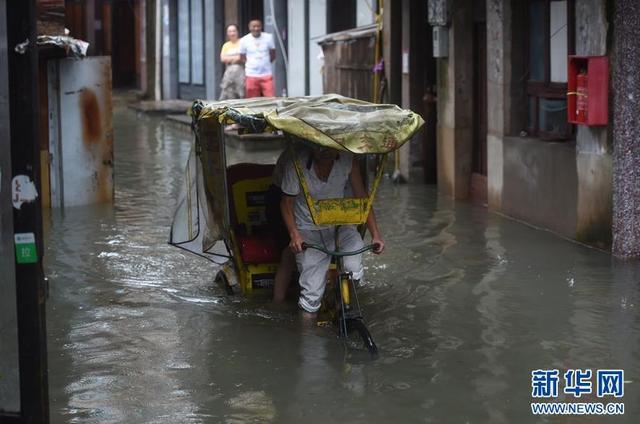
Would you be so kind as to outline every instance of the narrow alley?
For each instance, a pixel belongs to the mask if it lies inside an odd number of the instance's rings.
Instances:
[[[517,424],[638,423],[640,415],[640,39],[640,0],[0,0],[0,424],[315,424]]]
[[[345,349],[332,329],[322,328],[302,334],[294,312],[273,311],[263,303],[227,295],[213,283],[215,265],[165,243],[192,137],[159,118],[136,114],[122,105],[114,108],[115,203],[67,208],[45,217],[46,269],[49,278],[48,321],[49,380],[52,422],[112,423],[315,422],[460,422],[523,423],[540,421],[530,413],[531,370],[548,367],[605,368],[613,364],[625,369],[625,398],[639,397],[640,343],[638,268],[634,263],[618,263],[609,254],[571,242],[503,217],[472,204],[456,202],[421,184],[396,185],[384,180],[376,207],[388,251],[381,256],[365,256],[366,275],[361,298],[369,326],[380,348],[380,358],[372,363],[364,354]],[[628,401],[624,417],[610,417],[611,422],[635,422],[640,406]]]

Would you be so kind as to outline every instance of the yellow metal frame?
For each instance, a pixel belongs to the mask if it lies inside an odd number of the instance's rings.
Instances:
[[[253,232],[256,214],[263,214],[262,207],[257,207],[249,206],[245,201],[245,197],[246,193],[251,191],[260,192],[266,192],[272,181],[272,177],[266,177],[252,178],[240,180],[231,185],[231,194],[236,217],[236,221],[240,224],[244,224],[249,234]],[[254,290],[253,284],[254,276],[265,274],[272,274],[275,276],[278,264],[274,263],[246,264],[242,259],[238,242],[234,231],[230,231],[230,242],[233,253],[238,280],[242,293],[245,295],[251,294]]]
[[[360,225],[365,223],[371,210],[372,204],[383,173],[383,165],[386,158],[386,154],[382,155],[382,160],[378,167],[369,196],[364,198],[314,199],[311,195],[300,164],[294,150],[290,146],[296,172],[314,224],[319,225]]]
[[[264,206],[252,206],[246,203],[246,194],[249,192],[267,192],[272,182],[272,176],[267,177],[255,178],[237,181],[231,186],[236,218],[238,224],[245,224],[248,234],[252,234],[255,225],[264,224],[267,222],[259,222],[255,219],[264,219]]]
[[[231,231],[231,248],[233,251],[233,259],[235,263],[235,269],[237,273],[239,284],[243,295],[249,295],[254,291],[253,280],[255,275],[268,274],[273,274],[275,279],[275,274],[279,263],[271,263],[249,264],[245,263],[242,259],[237,241],[234,233]]]

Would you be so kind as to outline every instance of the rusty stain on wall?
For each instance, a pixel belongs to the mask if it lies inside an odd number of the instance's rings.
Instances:
[[[84,145],[88,146],[99,142],[102,134],[100,109],[97,97],[92,90],[85,88],[81,92],[79,97]]]
[[[103,98],[105,103],[101,110],[98,98],[95,92],[88,88],[83,88],[80,93],[79,98],[82,129],[83,144],[90,154],[97,170],[93,176],[93,185],[99,202],[110,202],[113,196],[112,187],[112,169],[113,165],[112,134],[110,122],[111,108],[111,97],[108,92]],[[110,78],[102,89],[111,91]]]

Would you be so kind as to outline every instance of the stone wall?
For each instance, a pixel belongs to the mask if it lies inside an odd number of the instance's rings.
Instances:
[[[624,258],[640,258],[640,79],[638,75],[640,63],[640,10],[636,0],[616,0],[614,27],[614,39],[615,49],[612,62],[613,76],[613,125],[614,145],[613,176],[614,180],[613,203],[613,253]]]

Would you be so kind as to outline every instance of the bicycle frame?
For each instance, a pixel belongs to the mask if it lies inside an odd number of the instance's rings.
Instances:
[[[356,289],[356,280],[353,279],[352,273],[344,271],[343,260],[344,256],[352,256],[363,253],[367,251],[375,249],[375,245],[372,244],[355,251],[349,252],[339,251],[338,236],[339,225],[336,228],[336,250],[332,251],[327,249],[322,246],[310,244],[305,244],[304,247],[318,250],[329,255],[336,260],[337,273],[334,287],[336,302],[339,308],[336,320],[340,337],[344,339],[348,336],[350,330],[356,330],[361,337],[365,346],[373,358],[377,357],[378,351],[377,347],[365,325]]]

